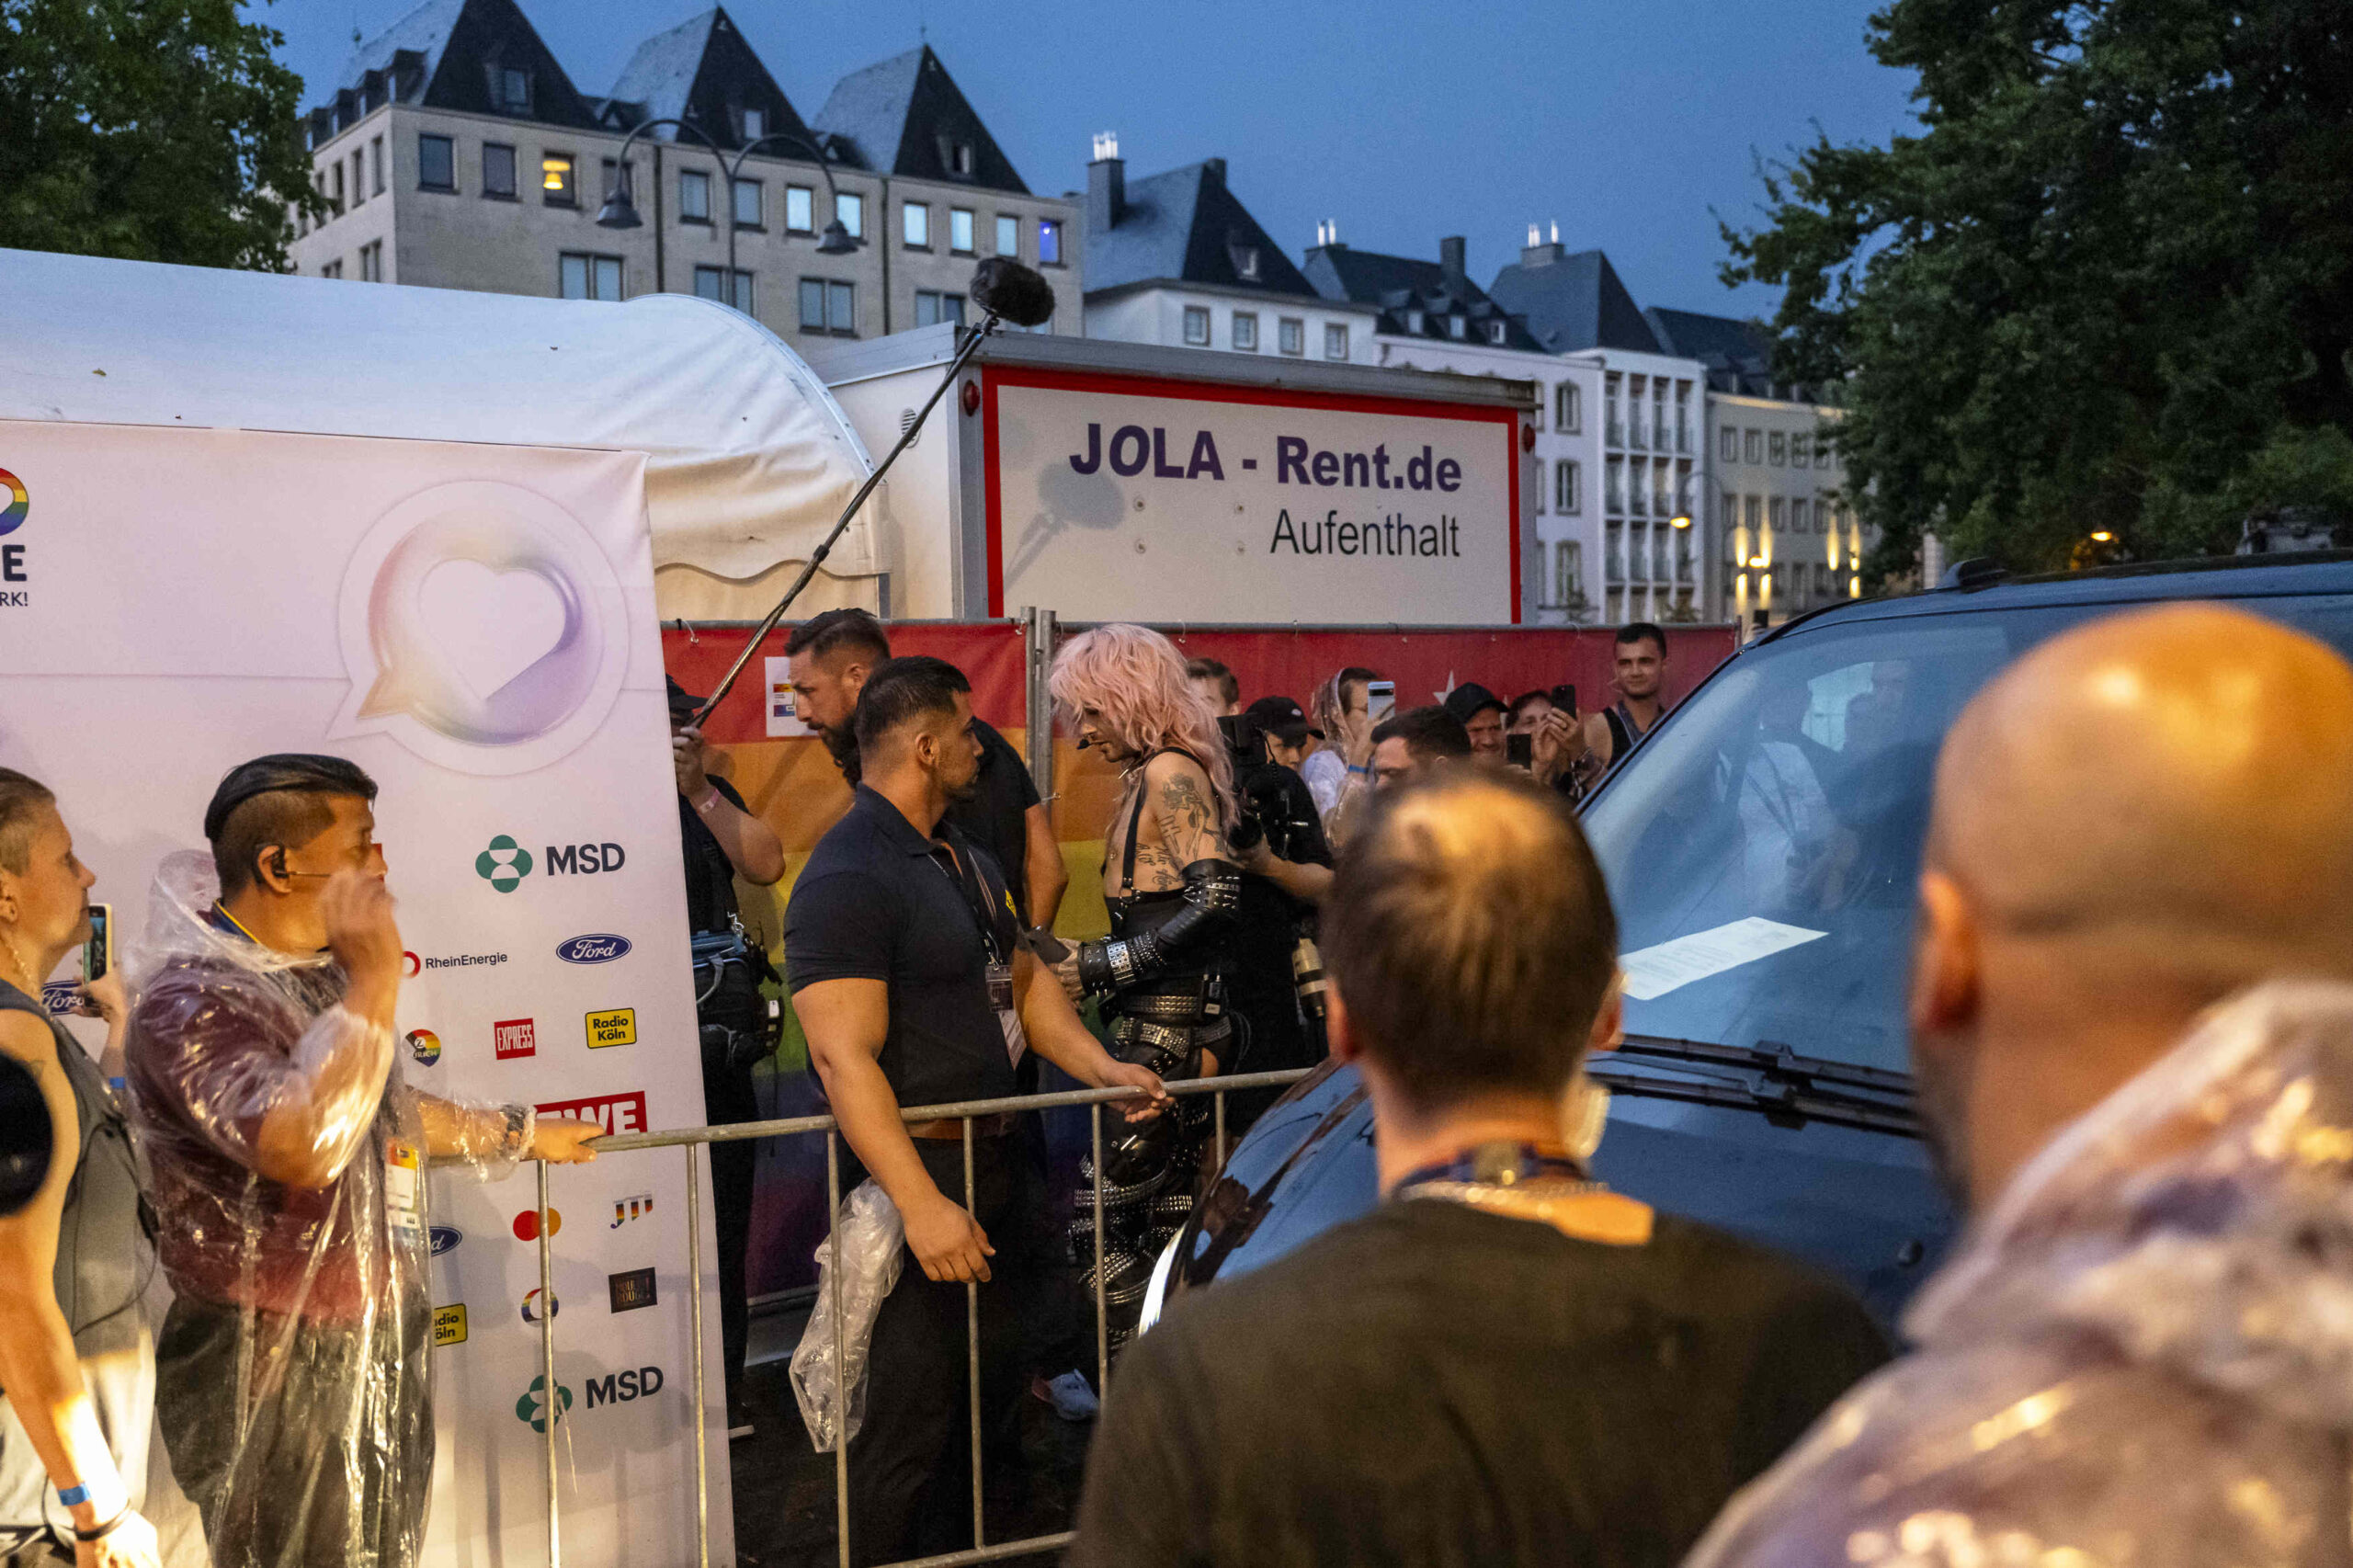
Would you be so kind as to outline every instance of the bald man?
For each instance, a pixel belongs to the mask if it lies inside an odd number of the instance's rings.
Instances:
[[[1918,903],[1910,1014],[1923,1113],[1942,1167],[1973,1216],[1968,1244],[1916,1300],[1904,1324],[1917,1352],[1857,1389],[1776,1469],[1733,1502],[1686,1568],[2004,1564],[2341,1564],[2347,1562],[2353,1362],[2353,667],[2320,642],[2235,610],[2182,607],[2109,618],[2045,644],[1993,682],[1965,710],[1942,750]]]

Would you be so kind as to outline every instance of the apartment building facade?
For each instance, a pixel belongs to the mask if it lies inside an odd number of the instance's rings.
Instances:
[[[318,276],[564,298],[621,300],[650,292],[693,293],[745,310],[788,342],[877,335],[967,314],[969,277],[980,257],[1006,254],[1040,269],[1056,290],[1055,333],[1083,332],[1081,204],[1031,194],[928,45],[844,77],[813,123],[803,119],[722,7],[642,42],[607,97],[582,95],[513,0],[430,0],[353,52],[333,99],[307,117],[316,182],[333,215],[299,233],[291,251],[297,270]],[[597,221],[617,186],[627,192],[640,225],[615,229]],[[838,221],[854,244],[846,255],[819,249],[828,225]],[[716,143],[729,165],[748,147],[736,182],[694,131]],[[624,141],[640,125],[648,128],[619,165]],[[684,119],[691,131],[651,122]]]

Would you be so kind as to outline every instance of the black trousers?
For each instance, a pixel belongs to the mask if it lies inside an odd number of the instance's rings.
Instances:
[[[427,1309],[388,1307],[365,1326],[313,1323],[256,1312],[253,1342],[241,1348],[241,1310],[181,1296],[170,1307],[157,1346],[157,1417],[176,1478],[200,1511],[215,1568],[409,1568],[418,1561],[435,1448],[426,1344]],[[250,1379],[240,1408],[240,1367]]]
[[[967,1286],[930,1281],[907,1251],[898,1282],[879,1310],[870,1342],[864,1418],[848,1453],[851,1561],[866,1565],[961,1550],[972,1545]],[[981,1408],[984,1453],[995,1466],[1017,1462],[1020,1402],[1027,1381],[1023,1324],[1043,1288],[1051,1290],[1060,1263],[1041,1171],[1017,1132],[974,1141],[974,1213],[995,1250],[989,1281],[978,1286]],[[964,1193],[961,1142],[916,1140],[915,1147],[939,1190],[960,1202]]]
[[[722,1338],[722,1364],[726,1391],[731,1403],[736,1400],[745,1370],[748,1335],[746,1256],[755,1187],[756,1143],[747,1139],[709,1145]],[[707,1122],[712,1126],[760,1119],[760,1109],[749,1065],[731,1071],[706,1057],[704,1076]]]

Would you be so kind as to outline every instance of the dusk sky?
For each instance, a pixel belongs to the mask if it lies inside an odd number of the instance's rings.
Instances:
[[[1389,0],[1316,6],[1167,0],[1150,6],[1007,0],[985,6],[933,0],[749,0],[727,7],[801,115],[813,119],[838,76],[916,45],[920,26],[1033,191],[1082,189],[1092,134],[1116,131],[1131,178],[1216,155],[1227,158],[1229,185],[1295,259],[1328,218],[1355,246],[1434,258],[1441,234],[1468,235],[1472,275],[1483,284],[1516,255],[1529,222],[1557,223],[1566,245],[1604,248],[1641,304],[1769,315],[1776,290],[1722,289],[1716,216],[1752,222],[1761,196],[1754,166],[1824,131],[1836,141],[1880,141],[1909,124],[1910,74],[1881,68],[1863,48],[1870,0],[1665,0],[1441,6]],[[606,94],[637,40],[697,14],[699,0],[523,0],[523,8],[584,94]],[[307,80],[306,107],[332,90],[355,28],[371,34],[410,9],[409,0],[284,0],[252,11],[286,34],[286,60]]]

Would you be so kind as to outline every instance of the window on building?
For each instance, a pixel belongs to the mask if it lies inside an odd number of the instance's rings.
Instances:
[[[765,223],[764,182],[753,179],[737,179],[733,182],[733,214],[735,226],[740,229],[762,229]]]
[[[1768,434],[1768,462],[1774,466],[1784,466],[1787,460],[1787,442],[1785,435],[1778,430]]]
[[[1183,308],[1182,327],[1183,340],[1187,345],[1204,347],[1210,344],[1211,314],[1207,307],[1187,306]]]
[[[633,175],[633,166],[625,171],[615,159],[600,159],[601,181],[599,194],[599,202],[611,199],[617,193],[625,195],[633,202],[635,199]]]
[[[345,210],[346,180],[344,165],[339,157],[331,166],[330,178],[330,201],[335,210],[339,214]]]
[[[1040,266],[1060,266],[1063,263],[1063,225],[1061,220],[1040,219],[1039,222],[1038,259]]]
[[[1808,465],[1812,442],[1801,435],[1792,435],[1789,444],[1789,460],[1791,467],[1804,470]]]
[[[1744,432],[1744,445],[1743,449],[1745,460],[1750,465],[1762,465],[1765,460],[1763,433],[1756,429],[1748,429]]]
[[[1629,510],[1634,516],[1648,516],[1649,485],[1647,459],[1631,459],[1631,472],[1629,481]]]
[[[1232,248],[1232,255],[1238,277],[1245,280],[1255,280],[1260,276],[1260,256],[1258,248],[1252,245],[1236,245]]]
[[[447,137],[419,137],[416,141],[416,186],[425,190],[457,190],[457,144]]]
[[[746,314],[754,313],[754,276],[750,271],[739,270],[733,275],[734,299],[729,300],[729,272],[724,267],[697,266],[694,270],[695,293],[699,297],[725,304],[732,302],[735,308]]]
[[[1301,318],[1279,318],[1278,330],[1279,353],[1294,357],[1304,356],[1304,323]]]
[[[364,149],[355,149],[350,157],[351,173],[350,188],[354,208],[365,203],[367,192]]]
[[[384,282],[382,265],[382,243],[380,239],[363,245],[359,252],[361,281]]]
[[[551,206],[577,206],[577,198],[574,158],[564,154],[542,154],[541,187],[544,205]]]
[[[1676,384],[1677,410],[1677,450],[1682,454],[1690,454],[1694,449],[1690,420],[1692,382],[1679,380]]]
[[[1624,462],[1622,459],[1612,458],[1608,460],[1605,471],[1605,506],[1608,514],[1621,515],[1626,509],[1624,474]]]
[[[1020,256],[1019,239],[1020,222],[1017,217],[999,214],[995,221],[995,254],[1016,259]]]
[[[385,152],[385,138],[379,134],[372,139],[370,146],[370,177],[371,194],[381,195],[386,191]]]
[[[1785,531],[1785,502],[1783,497],[1776,495],[1768,499],[1768,520],[1770,532],[1777,537]]]
[[[563,253],[560,257],[559,278],[561,298],[577,300],[620,301],[622,297],[622,262],[620,257],[578,253]]]
[[[1349,327],[1344,322],[1325,324],[1324,335],[1324,357],[1332,360],[1347,360],[1349,357]]]
[[[757,108],[745,108],[741,112],[742,139],[746,146],[764,138],[767,134],[765,110]]]
[[[950,211],[949,249],[954,255],[972,255],[976,250],[975,213],[970,209],[952,208]]]
[[[1230,329],[1231,347],[1237,351],[1256,352],[1258,348],[1257,317],[1254,312],[1236,312],[1232,314]]]
[[[1579,462],[1574,460],[1561,460],[1554,464],[1553,505],[1555,512],[1564,515],[1574,515],[1581,512],[1581,470]]]
[[[1809,504],[1804,498],[1792,498],[1789,505],[1789,521],[1790,531],[1794,533],[1807,532]]]
[[[1578,433],[1581,429],[1581,389],[1576,383],[1564,381],[1556,386],[1553,396],[1554,409],[1553,418],[1555,428],[1562,433]]]
[[[930,244],[929,217],[930,210],[927,203],[911,201],[903,203],[903,243],[909,248],[928,249]]]
[[[1559,607],[1572,607],[1584,602],[1582,585],[1582,541],[1565,540],[1554,544],[1553,551],[1552,605]]]
[[[1719,460],[1727,463],[1739,461],[1739,430],[1729,426],[1719,428]]]
[[[951,170],[957,176],[969,178],[973,175],[975,166],[975,152],[973,144],[969,142],[958,142],[953,145],[950,162]]]
[[[1418,309],[1410,309],[1405,313],[1405,324],[1408,334],[1420,335],[1426,330],[1426,313]]]
[[[1753,544],[1761,554],[1762,539],[1760,531],[1763,526],[1763,501],[1761,497],[1753,494],[1744,497],[1745,525],[1750,533]]]
[[[497,70],[498,110],[516,115],[527,115],[531,111],[532,76],[528,68],[506,67]]]
[[[864,239],[863,219],[864,202],[862,195],[849,192],[843,192],[836,195],[835,201],[835,216],[852,239]]]
[[[829,279],[803,278],[799,285],[800,324],[804,332],[822,332],[838,335],[854,335],[856,331],[854,285]]]
[[[1502,321],[1494,321],[1487,324],[1487,336],[1491,344],[1501,346],[1506,342],[1506,324]]]
[[[915,297],[915,325],[922,326],[945,322],[961,327],[965,322],[965,296],[929,290],[918,290]]]
[[[1626,443],[1620,410],[1622,378],[1619,373],[1609,373],[1605,378],[1605,440],[1608,446],[1621,447]]]
[[[490,199],[512,200],[516,199],[517,160],[513,145],[484,142],[482,153],[481,179],[483,196]]]
[[[1461,312],[1449,313],[1447,319],[1449,336],[1459,340],[1466,338],[1468,324],[1467,320]]]
[[[710,201],[710,176],[708,172],[697,170],[681,170],[678,176],[678,204],[681,222],[708,225],[711,221]]]
[[[340,258],[322,265],[320,275],[323,278],[340,279],[343,276],[343,263]]]
[[[813,232],[813,191],[812,187],[789,184],[785,188],[785,226],[788,233],[805,233]]]

